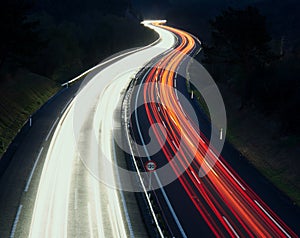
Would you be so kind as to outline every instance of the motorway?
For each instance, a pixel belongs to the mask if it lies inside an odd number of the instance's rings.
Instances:
[[[178,73],[188,66],[186,55],[195,55],[199,50],[200,44],[196,38],[183,31],[163,25],[164,21],[144,21],[145,26],[152,28],[160,35],[159,40],[148,46],[120,54],[98,65],[82,75],[68,82],[70,84],[87,74],[83,83],[65,89],[40,110],[30,130],[17,150],[9,166],[0,180],[1,193],[0,198],[0,237],[144,237],[148,235],[136,202],[122,190],[135,190],[144,193],[158,233],[162,238],[165,234],[172,237],[249,237],[296,237],[297,221],[299,214],[286,200],[277,197],[271,185],[260,183],[264,180],[241,161],[239,155],[226,143],[221,155],[208,145],[212,128],[202,115],[194,101],[189,99],[185,78]],[[113,140],[119,140],[114,133],[115,126],[121,126],[121,118],[125,120],[127,134],[120,139],[128,140],[130,149],[139,151],[140,157],[135,156],[138,162],[144,163],[150,159],[156,161],[159,168],[169,164],[170,181],[156,171],[150,177],[151,184],[147,183],[148,173],[134,173],[139,177],[141,184],[128,184],[114,167],[115,162],[125,160],[122,156],[117,157]],[[129,119],[117,113],[121,101],[128,96],[129,102],[122,105],[134,112]],[[153,153],[146,148],[149,141],[148,128],[152,128],[151,138],[159,149]],[[126,91],[135,76],[138,81],[132,92]],[[201,134],[197,127],[196,118],[201,126]],[[159,211],[153,206],[153,201],[159,205]],[[156,211],[162,215],[162,220],[156,217]],[[173,155],[177,155],[177,161],[172,161]],[[189,114],[196,110],[195,118]],[[138,144],[129,138],[131,134]],[[138,107],[137,102],[142,101],[142,106]],[[191,103],[191,108],[184,104]]]
[[[141,73],[139,80],[136,84],[137,88],[131,96],[130,106],[136,115],[130,117],[130,129],[136,143],[140,156],[137,160],[143,165],[149,160],[155,161],[159,168],[163,168],[168,162],[171,166],[173,175],[179,178],[163,188],[158,188],[162,181],[172,174],[155,172],[156,181],[152,181],[152,185],[157,189],[153,193],[167,223],[169,228],[170,235],[176,237],[281,237],[297,237],[296,229],[299,233],[299,210],[288,201],[281,198],[279,193],[259,174],[252,168],[241,161],[241,156],[226,143],[222,155],[218,156],[216,151],[209,143],[210,133],[213,127],[206,121],[200,118],[201,113],[194,101],[190,100],[198,116],[199,124],[191,117],[185,100],[191,96],[187,91],[186,79],[177,73],[180,69],[187,66],[186,55],[194,55],[199,49],[199,40],[184,31],[159,24],[155,25],[173,33],[176,40],[176,47],[165,55],[152,61]],[[152,153],[147,144],[156,139],[160,145],[161,151]],[[258,189],[260,196],[248,185],[249,184]],[[143,101],[143,107],[140,107],[137,101]],[[277,209],[275,213],[268,204]],[[150,127],[152,131],[152,136],[148,134]],[[143,149],[139,149],[139,144],[143,145]],[[241,171],[232,169],[241,167]],[[200,123],[201,133],[197,127]],[[246,170],[250,174],[243,174]],[[277,212],[284,215],[277,216]],[[201,80],[200,74],[197,80]],[[280,218],[285,217],[285,221]]]
[[[147,233],[134,198],[129,201],[127,196],[118,185],[118,176],[117,171],[113,171],[112,166],[116,159],[113,140],[113,125],[116,108],[132,78],[142,66],[174,45],[174,40],[172,34],[157,28],[160,37],[157,41],[148,46],[121,53],[96,66],[78,77],[67,82],[67,86],[87,74],[82,84],[67,88],[58,96],[49,101],[49,106],[38,112],[32,127],[19,146],[7,169],[1,179],[1,237],[146,237]],[[37,120],[41,117],[42,112],[46,115],[51,115],[51,119],[44,121]],[[145,24],[151,28],[151,24]]]

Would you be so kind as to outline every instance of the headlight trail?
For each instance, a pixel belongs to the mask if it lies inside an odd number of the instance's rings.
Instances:
[[[122,92],[127,86],[136,72],[152,58],[157,56],[173,46],[174,38],[172,34],[160,28],[156,28],[161,38],[151,45],[125,53],[98,65],[65,84],[68,85],[87,73],[91,73],[92,77],[87,83],[83,85],[58,122],[51,130],[55,131],[52,137],[39,182],[29,229],[29,237],[122,237],[128,237],[133,235],[132,228],[127,227],[130,223],[127,216],[123,214],[122,202],[120,200],[115,179],[115,171],[109,167],[100,167],[106,158],[112,165],[115,161],[112,152],[113,140],[112,136],[114,113]],[[100,176],[107,178],[107,184],[101,182]],[[97,151],[102,150],[102,155]],[[144,25],[150,25],[146,21]],[[103,65],[107,66],[100,70]]]

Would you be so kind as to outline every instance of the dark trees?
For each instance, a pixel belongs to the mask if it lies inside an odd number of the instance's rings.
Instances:
[[[212,33],[213,53],[221,58],[226,58],[224,62],[233,63],[240,63],[246,65],[254,60],[265,62],[269,59],[268,43],[271,39],[267,31],[265,21],[265,17],[260,14],[257,8],[252,7],[248,7],[244,10],[235,10],[230,8],[212,21],[210,23],[213,29]]]
[[[212,30],[211,39],[211,45],[207,46],[204,45],[204,62],[208,67],[213,66],[211,72],[215,78],[223,81],[236,90],[241,98],[241,108],[248,104],[268,115],[273,115],[272,119],[278,118],[281,126],[281,134],[296,133],[300,132],[298,110],[300,103],[299,99],[300,91],[298,57],[293,58],[279,54],[275,55],[272,51],[270,47],[271,38],[267,30],[265,17],[260,14],[257,8],[252,7],[248,7],[243,10],[237,10],[230,8],[225,11],[210,22]]]
[[[28,21],[27,18],[28,11],[31,9],[32,5],[25,2],[21,0],[12,0],[8,1],[0,1],[0,28],[1,32],[0,43],[0,67],[9,59],[20,64],[26,64],[30,59],[33,54],[38,50],[41,45],[39,39],[38,34],[35,30],[39,22],[35,21]]]
[[[252,78],[254,73],[257,69],[264,69],[262,68],[276,57],[270,52],[268,45],[271,39],[267,31],[266,26],[265,17],[260,14],[257,8],[252,7],[248,7],[244,10],[237,10],[230,8],[227,10],[210,22],[212,29],[212,45],[204,47],[205,63],[210,64],[225,64],[229,67],[234,67],[237,65],[243,73],[243,78],[241,84],[242,107],[251,98],[252,94],[253,82]]]

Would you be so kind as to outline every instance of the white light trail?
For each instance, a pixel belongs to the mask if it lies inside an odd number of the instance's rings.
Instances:
[[[87,219],[89,225],[85,228],[91,236],[107,237],[108,234],[117,234],[121,237],[128,237],[117,190],[103,185],[90,174],[88,174],[87,185],[88,195],[85,202],[78,201],[78,188],[71,186],[74,166],[78,161],[78,147],[83,146],[86,152],[92,156],[97,149],[93,143],[89,143],[92,136],[100,134],[96,137],[99,141],[105,156],[113,161],[111,131],[113,114],[121,92],[126,88],[133,74],[151,59],[173,46],[174,42],[174,35],[164,30],[153,26],[146,20],[145,25],[156,30],[162,38],[153,46],[148,46],[119,56],[102,63],[67,83],[72,83],[84,75],[109,62],[112,63],[94,76],[82,89],[76,96],[73,101],[68,102],[66,108],[63,109],[61,119],[57,118],[46,137],[45,142],[50,138],[50,134],[54,131],[46,157],[39,183],[30,226],[29,237],[68,237],[69,209],[79,210],[82,204],[88,204]],[[114,181],[115,177],[110,168],[103,168],[102,172]],[[82,144],[78,145],[76,138],[76,132],[82,132]],[[111,211],[113,215],[112,223],[108,226],[108,218]],[[74,198],[75,202],[74,206],[69,206],[70,200]],[[85,125],[91,125],[87,130],[82,130]],[[124,68],[136,69],[133,71],[124,71]],[[97,166],[101,165],[101,157],[98,161]],[[79,124],[74,125],[74,117]],[[93,225],[97,224],[97,234]]]

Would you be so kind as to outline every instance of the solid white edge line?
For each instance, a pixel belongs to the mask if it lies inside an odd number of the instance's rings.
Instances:
[[[169,209],[180,231],[181,235],[185,238],[187,238],[187,235],[186,235],[184,230],[169,200],[158,176],[156,172],[154,172],[155,176],[156,179],[159,185],[161,191]],[[134,156],[133,158],[133,162],[134,160],[142,185],[143,189],[149,204],[152,214],[158,228],[161,229],[159,225],[158,224],[156,217],[151,204],[150,199],[147,192],[142,179],[140,176],[140,173],[138,168]],[[137,110],[135,110],[135,116],[137,124],[138,131],[147,156],[148,160],[151,160],[150,156],[145,144],[140,128],[138,120]],[[140,93],[141,85],[143,84],[140,84],[138,90],[137,95],[139,95]],[[137,104],[138,96],[137,96],[135,102],[135,106],[137,109]],[[161,236],[164,237],[162,233],[161,232]],[[148,71],[149,74],[151,67]],[[128,141],[129,143],[130,145],[130,141]]]
[[[136,161],[134,156],[133,155],[133,150],[131,145],[128,127],[126,127],[126,131],[128,144],[130,148],[131,152],[132,161],[133,161],[135,167],[138,174],[138,179],[139,179],[148,204],[150,209],[151,214],[154,220],[154,222],[158,230],[160,236],[163,238],[164,236],[161,229],[159,225],[151,203],[150,198],[147,191],[142,178]],[[127,121],[128,117],[127,116],[127,110],[125,110],[125,119],[127,124],[129,125],[129,123]],[[147,154],[147,151],[146,152]]]
[[[182,112],[187,119],[187,116],[182,107],[181,103],[178,101],[178,104]]]
[[[151,201],[146,188],[144,184],[144,182],[141,176],[141,174],[138,167],[137,163],[135,159],[133,150],[131,145],[128,127],[126,127],[127,138],[128,144],[130,148],[131,153],[131,157],[135,166],[136,170],[138,174],[138,177],[142,186],[143,190],[144,193],[148,204],[150,209],[151,214],[154,220],[154,222],[157,228],[159,233],[162,238],[164,237],[163,233],[158,222],[153,208],[152,205]],[[125,118],[127,122],[127,112]],[[140,134],[140,131],[139,132]],[[147,154],[147,151],[146,152]]]
[[[17,211],[15,219],[13,225],[10,235],[10,238],[13,238],[14,237],[17,226],[21,212],[23,206],[21,203],[18,208],[18,211]]]
[[[151,214],[154,220],[156,226],[158,230],[160,235],[162,238],[164,237],[161,229],[159,225],[151,203],[150,198],[148,194],[139,170],[138,167],[138,166],[135,160],[135,157],[131,155],[131,157],[137,170],[138,176],[141,184],[149,206]],[[128,135],[128,129],[127,132],[127,136],[130,149],[133,155],[133,150],[130,143]]]
[[[266,210],[262,207],[258,201],[254,200],[254,201],[257,205],[270,219],[276,224],[279,229],[280,227],[280,229],[287,237],[291,237],[280,225]]]
[[[63,114],[63,113],[69,105],[74,98],[73,96],[66,104],[62,110],[61,109],[61,114]]]
[[[45,141],[48,141],[49,138],[51,133],[52,133],[53,130],[59,119],[59,117],[57,117],[55,121],[52,125],[52,126],[49,131],[46,137]]]
[[[223,218],[226,223],[230,228],[237,238],[239,238],[239,236],[235,230],[225,216],[223,216]]]
[[[29,188],[32,178],[33,175],[36,168],[38,162],[40,158],[42,152],[44,148],[43,146],[42,148],[41,148],[36,160],[32,169],[30,175],[28,179],[25,187],[24,192],[27,192]]]

